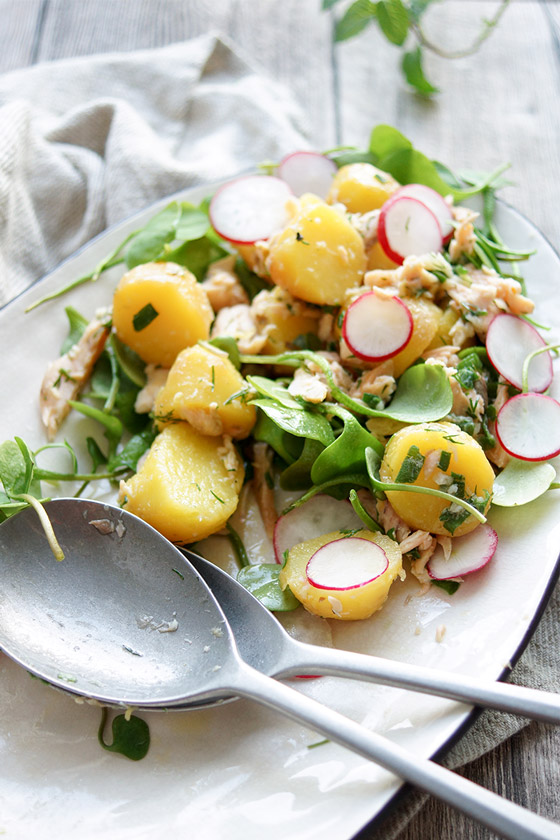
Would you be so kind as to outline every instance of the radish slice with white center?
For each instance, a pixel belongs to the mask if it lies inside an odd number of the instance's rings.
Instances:
[[[223,239],[240,244],[251,244],[259,240],[268,239],[271,235],[285,226],[289,220],[287,205],[292,193],[287,183],[278,177],[259,175],[251,175],[241,177],[227,183],[216,192],[211,201],[209,209],[209,216],[213,227]]]
[[[349,531],[364,527],[361,520],[347,500],[338,500],[324,494],[317,494],[302,505],[293,509],[278,518],[274,530],[273,541],[276,561],[283,565],[285,558],[285,552],[290,550],[294,546],[307,540],[324,535],[334,530]]]
[[[522,393],[509,399],[500,410],[496,419],[495,432],[500,444],[507,453],[521,460],[530,461],[544,461],[560,454],[560,403],[550,396],[537,393]]]
[[[385,254],[397,264],[402,264],[407,256],[441,251],[443,244],[443,238],[441,228],[437,218],[433,211],[423,202],[414,197],[394,195],[384,203],[381,209],[378,222],[378,236],[379,242]]]
[[[502,313],[495,316],[488,327],[486,342],[486,349],[490,362],[502,377],[517,388],[522,389],[522,375],[524,362],[529,354],[546,346],[544,339],[530,323],[510,313]],[[550,386],[553,376],[552,358],[550,352],[544,351],[532,359],[528,371],[528,391],[543,392]]]
[[[453,214],[450,206],[445,200],[442,195],[426,185],[420,184],[409,184],[401,187],[393,194],[396,196],[406,196],[418,199],[428,207],[435,215],[439,223],[444,241],[445,243],[451,238],[454,229],[453,224]]]
[[[298,151],[285,156],[278,166],[277,175],[289,185],[294,195],[299,196],[305,193],[311,193],[321,198],[326,199],[330,189],[334,175],[338,169],[332,160],[320,153],[312,151]]]
[[[351,303],[344,316],[342,327],[342,336],[352,354],[366,361],[381,361],[392,357],[402,350],[408,343],[411,337],[414,325],[410,311],[404,302],[396,296],[388,297],[380,296],[373,290],[363,294]]]
[[[482,568],[491,560],[495,553],[498,542],[498,535],[487,523],[479,526],[473,531],[463,536],[453,538],[450,556],[446,559],[442,548],[439,545],[426,566],[430,578],[437,580],[447,580],[465,576]]]
[[[316,588],[334,590],[345,590],[358,588],[370,583],[381,575],[387,570],[389,562],[385,552],[382,548],[371,541],[358,537],[346,537],[328,543],[317,550],[308,561],[306,569],[306,576],[310,584]]]

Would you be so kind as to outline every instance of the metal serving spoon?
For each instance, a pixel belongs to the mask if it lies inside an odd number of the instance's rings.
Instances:
[[[61,689],[111,705],[153,708],[239,696],[255,700],[311,728],[447,802],[509,840],[560,840],[560,827],[403,748],[247,665],[239,656],[228,622],[208,587],[180,552],[146,523],[118,508],[89,500],[65,499],[48,502],[46,508],[66,557],[61,563],[54,560],[34,511],[28,508],[0,525],[0,647],[23,667]]]
[[[182,551],[206,581],[223,610],[233,632],[239,652],[244,660],[267,675],[282,678],[304,674],[348,677],[435,695],[508,712],[551,723],[560,723],[560,695],[500,682],[495,683],[462,675],[361,654],[299,642],[288,634],[277,619],[249,592],[226,572],[191,551],[182,549]]]

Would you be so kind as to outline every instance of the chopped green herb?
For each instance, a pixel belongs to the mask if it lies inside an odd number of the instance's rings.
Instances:
[[[149,326],[149,325],[159,314],[152,304],[148,303],[133,316],[133,326],[135,331],[138,332],[143,330]]]
[[[438,467],[441,471],[446,472],[449,466],[451,458],[451,452],[443,449],[440,453],[440,459],[439,457]]]
[[[395,480],[398,483],[414,483],[418,477],[424,464],[425,459],[416,445],[412,445],[409,450],[400,467],[399,472]]]
[[[448,593],[446,594],[452,595],[459,589],[460,585],[460,581],[446,580],[432,580],[432,585],[436,586]]]

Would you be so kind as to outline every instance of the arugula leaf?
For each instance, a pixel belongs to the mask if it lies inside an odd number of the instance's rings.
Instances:
[[[272,611],[290,611],[299,607],[300,603],[288,587],[283,590],[278,579],[282,566],[276,563],[269,564],[264,563],[242,567],[237,576],[237,580],[265,606]]]

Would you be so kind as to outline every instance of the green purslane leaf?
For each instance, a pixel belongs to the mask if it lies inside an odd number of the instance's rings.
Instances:
[[[551,484],[555,481],[556,475],[555,468],[549,462],[530,462],[518,460],[512,458],[501,472],[495,477],[493,488],[493,504],[503,507],[511,507],[526,504],[539,497],[548,490]]]
[[[286,387],[278,381],[257,375],[248,375],[246,378],[247,382],[263,397],[275,400],[281,405],[285,407],[303,411],[305,410],[305,406],[291,395]]]
[[[390,42],[398,46],[402,45],[406,39],[409,28],[409,14],[407,9],[401,0],[379,0],[376,7],[377,17],[379,25],[383,33]]]
[[[439,92],[439,88],[435,86],[426,78],[423,67],[423,52],[421,47],[417,46],[416,48],[404,53],[401,64],[404,75],[409,85],[422,95],[428,97]]]
[[[365,451],[370,447],[376,449],[379,454],[383,454],[383,447],[373,434],[363,427],[355,417],[348,411],[332,404],[324,404],[323,411],[329,412],[342,419],[344,423],[343,430],[336,439],[319,454],[311,470],[311,478],[314,484],[323,484],[338,476],[352,474],[362,474],[367,477],[367,468],[365,462]]]
[[[375,19],[378,5],[370,0],[355,0],[347,9],[343,15],[337,22],[335,28],[334,37],[335,41],[339,42],[354,37],[360,33]]]
[[[309,411],[285,407],[273,400],[267,399],[257,399],[251,403],[260,408],[275,424],[288,433],[297,437],[310,438],[320,441],[326,447],[334,441],[334,435],[332,429],[327,419],[319,414],[313,414]]]
[[[272,611],[290,611],[296,609],[300,604],[289,588],[282,589],[279,580],[279,575],[282,568],[278,563],[262,564],[244,566],[237,575],[237,580],[266,607]]]
[[[6,492],[9,496],[17,495],[28,491],[31,480],[32,472],[32,466],[16,440],[6,440],[0,446],[0,478]]]
[[[150,742],[150,734],[148,724],[142,719],[132,714],[129,718],[123,714],[117,715],[112,722],[112,744],[104,742],[104,732],[108,715],[106,706],[102,710],[101,722],[98,732],[98,739],[100,744],[105,750],[121,754],[131,760],[137,761],[143,759],[149,750]]]
[[[161,254],[165,245],[174,239],[181,214],[181,207],[177,201],[173,201],[151,219],[132,239],[126,251],[125,258],[126,265],[130,269],[138,265],[156,260]]]

